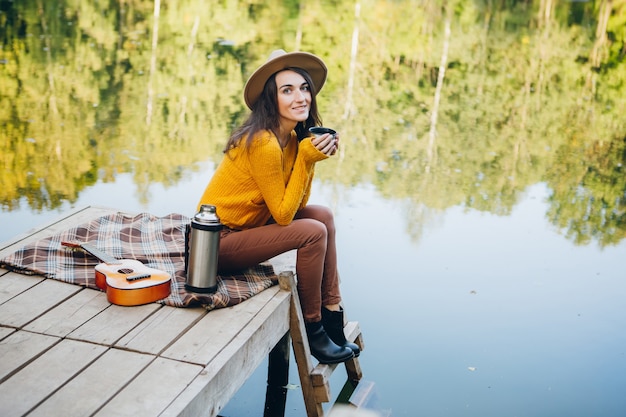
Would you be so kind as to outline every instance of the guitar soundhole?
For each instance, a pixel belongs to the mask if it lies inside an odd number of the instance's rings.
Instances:
[[[118,273],[123,274],[130,274],[134,272],[134,270],[129,268],[122,268],[118,270]]]

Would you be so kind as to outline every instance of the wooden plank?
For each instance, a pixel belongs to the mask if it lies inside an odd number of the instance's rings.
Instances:
[[[21,416],[30,410],[76,374],[82,369],[105,351],[106,347],[89,343],[67,340],[63,340],[15,374],[0,384],[0,415],[6,417]],[[75,399],[80,399],[80,392]]]
[[[60,340],[59,338],[22,331],[17,331],[1,341],[0,342],[0,383],[6,379],[9,375],[16,371],[48,349]]]
[[[354,342],[359,346],[361,350],[365,349],[364,341],[363,340],[361,330],[358,322],[354,321],[350,321],[345,324],[344,330],[347,340]]]
[[[61,302],[82,289],[80,286],[68,284],[63,282],[46,279],[28,290],[19,294],[1,305],[0,306],[0,324],[7,326],[19,328],[33,320]]]
[[[23,246],[34,241],[59,233],[77,225],[90,221],[101,216],[116,212],[118,211],[110,208],[92,206],[88,206],[64,214],[58,218],[30,230],[13,238],[7,242],[0,243],[0,258],[3,258]]]
[[[16,331],[14,328],[2,327],[0,327],[0,340],[4,340],[3,339]]]
[[[6,281],[4,302],[0,299],[0,340],[7,341],[19,333],[36,334],[2,326],[23,327],[38,333],[34,338],[48,338],[54,343],[38,352],[35,343],[22,353],[23,359],[8,358],[13,367],[0,382],[0,416],[30,414],[35,415],[93,415],[158,415],[164,411],[165,415],[215,415],[232,397],[289,329],[290,292],[273,287],[232,308],[220,309],[208,313],[203,309],[182,309],[162,306],[155,303],[131,308],[107,304],[103,293],[57,281],[6,273],[0,279],[0,297],[4,278],[14,275],[13,282]],[[116,211],[108,208],[87,207],[66,215],[42,229],[35,229],[0,247],[0,257],[8,254],[26,244]],[[20,321],[14,311],[34,308],[37,312]],[[173,358],[154,358],[162,351]],[[287,264],[296,258],[285,257],[282,262]],[[25,279],[38,282],[24,286]],[[29,305],[27,298],[37,302]],[[69,291],[63,298],[60,294]]]
[[[195,323],[207,314],[207,310],[201,307],[193,308],[178,308],[165,306],[142,322],[128,334],[115,344],[116,347],[154,354],[159,354],[183,334]]]
[[[289,328],[288,316],[290,305],[290,293],[285,291],[279,291],[259,312],[211,362],[206,366],[204,370],[190,385],[164,412],[161,416],[215,416],[226,404],[265,358],[278,341],[282,338]]]
[[[1,304],[42,281],[45,277],[37,276],[28,276],[8,271],[4,269],[0,268],[0,304]]]
[[[355,321],[351,321],[346,324],[344,330],[345,331],[347,340],[355,342],[360,348],[362,352],[365,347],[359,324]],[[346,370],[348,375],[348,379],[354,382],[362,380],[363,374],[358,357],[356,357],[345,362]]]
[[[87,368],[61,388],[29,414],[29,417],[45,417],[57,415],[62,411],[63,416],[68,417],[74,416],[78,417],[91,415],[125,386],[154,359],[153,355],[148,355],[116,349],[109,349]],[[137,395],[145,394],[147,398],[155,398],[155,393],[138,391]],[[172,374],[162,374],[160,379],[161,383],[165,378],[162,376],[167,375],[167,381],[169,385]]]
[[[119,340],[132,329],[157,310],[164,306],[154,303],[144,305],[127,307],[112,304],[106,309],[69,334],[68,338],[106,345],[112,345]]]
[[[107,308],[111,304],[107,301],[105,292],[103,292],[86,288],[84,289],[24,327],[24,329],[29,331],[62,337],[66,336],[70,333]]]
[[[328,383],[328,381],[334,371],[339,364],[319,364],[311,371],[310,376],[314,386],[316,387],[323,386]],[[328,400],[324,401],[327,402]]]
[[[97,413],[96,416],[156,416],[170,404],[191,382],[204,369],[200,366],[166,359],[158,358],[130,384]]]
[[[1,304],[34,286],[41,282],[44,278],[40,276],[26,276],[11,272],[8,272],[0,277],[0,304]]]
[[[213,310],[201,319],[198,323],[162,354],[162,357],[204,365],[208,364],[257,314],[278,292],[279,288],[275,286],[267,289],[247,300],[232,307]]]

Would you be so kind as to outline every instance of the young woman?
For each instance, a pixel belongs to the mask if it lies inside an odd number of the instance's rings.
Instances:
[[[322,363],[340,363],[360,353],[357,345],[346,341],[343,330],[343,310],[340,305],[339,275],[337,269],[334,220],[332,212],[326,207],[308,204],[315,164],[335,154],[338,147],[339,136],[328,134],[313,138],[308,129],[313,126],[321,126],[321,119],[317,111],[316,96],[326,80],[327,68],[321,59],[309,53],[277,50],[249,78],[244,89],[245,101],[251,112],[247,119],[230,137],[224,149],[224,157],[202,195],[200,203],[214,205],[222,223],[226,226],[221,235],[218,259],[219,272],[235,271],[254,265],[293,249],[297,250],[296,272],[298,292],[303,311],[308,339],[313,356]]]

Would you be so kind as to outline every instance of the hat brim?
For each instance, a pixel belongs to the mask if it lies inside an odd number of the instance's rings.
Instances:
[[[268,79],[277,72],[291,67],[300,68],[306,71],[311,77],[316,93],[320,91],[324,84],[327,76],[327,68],[323,61],[318,57],[310,53],[304,52],[295,52],[287,53],[283,51],[274,51],[282,54],[270,59],[256,70],[249,78],[244,88],[244,98],[247,106],[251,109],[260,96]]]

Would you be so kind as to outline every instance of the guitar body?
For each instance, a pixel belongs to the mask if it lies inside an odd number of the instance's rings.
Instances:
[[[119,264],[109,264],[103,263],[96,265],[95,269],[96,279],[96,284],[100,289],[103,284],[107,295],[107,300],[113,304],[125,306],[132,306],[150,303],[165,298],[171,294],[171,279],[168,273],[147,266],[138,261],[125,259],[121,260]]]
[[[108,302],[124,306],[131,306],[145,304],[160,300],[169,296],[171,292],[171,277],[169,273],[157,269],[151,268],[136,260],[128,259],[116,259],[88,244],[78,243],[62,242],[62,245],[71,248],[81,248],[104,262],[95,266],[95,282],[97,287],[106,292]]]

